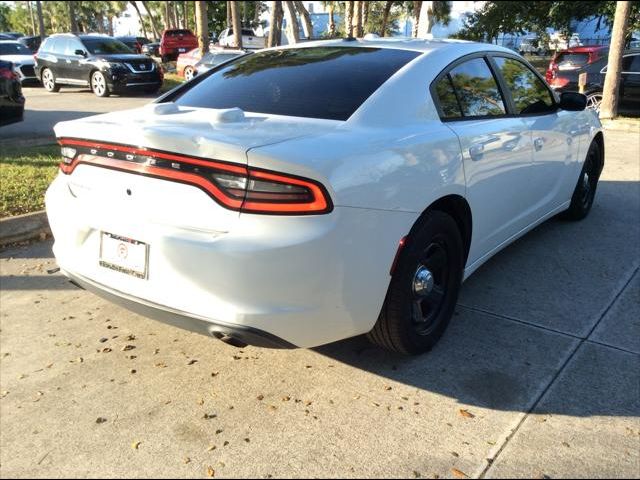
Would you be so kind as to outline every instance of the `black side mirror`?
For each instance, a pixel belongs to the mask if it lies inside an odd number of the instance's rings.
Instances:
[[[565,92],[561,94],[560,99],[559,107],[564,110],[571,111],[582,111],[586,109],[587,103],[587,97],[583,94],[575,92]]]
[[[87,55],[85,51],[80,49],[76,49],[78,50],[75,50],[74,54],[77,55],[81,56],[86,57],[86,54]]]

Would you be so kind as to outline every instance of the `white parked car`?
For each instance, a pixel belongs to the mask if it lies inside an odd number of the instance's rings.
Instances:
[[[257,36],[253,30],[242,28],[242,47],[245,49],[263,49],[266,45],[266,38],[262,36]],[[218,38],[219,46],[237,48],[232,27],[227,29],[223,30]]]
[[[46,193],[46,208],[55,239],[54,252],[63,273],[79,285],[151,317],[234,343],[276,347],[311,347],[365,333],[378,345],[404,353],[425,352],[440,338],[452,316],[462,281],[493,255],[537,225],[558,213],[569,219],[585,218],[592,205],[604,158],[602,128],[594,112],[584,110],[585,96],[572,92],[558,99],[542,78],[522,57],[502,47],[458,41],[377,39],[371,40],[335,40],[267,50],[240,57],[202,78],[180,86],[146,107],[58,123],[54,129],[62,148],[61,171]]]
[[[37,82],[38,80],[34,72],[35,61],[32,53],[28,48],[18,41],[6,40],[0,40],[0,60],[12,62],[14,71],[17,75],[21,83],[29,81]]]

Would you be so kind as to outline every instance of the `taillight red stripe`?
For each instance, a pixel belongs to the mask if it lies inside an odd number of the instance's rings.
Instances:
[[[301,186],[309,190],[313,197],[313,201],[297,202],[293,199],[289,202],[281,201],[260,201],[256,199],[238,199],[238,192],[234,189],[227,190],[218,187],[216,183],[198,174],[98,155],[83,153],[78,154],[69,164],[61,163],[60,168],[63,173],[71,174],[79,164],[85,164],[108,168],[191,184],[202,189],[226,208],[253,213],[276,214],[312,214],[329,213],[333,208],[328,194],[321,185],[311,180],[263,170],[259,170],[213,160],[203,159],[145,148],[110,144],[87,140],[63,138],[59,140],[61,146],[74,146],[106,151],[116,151],[156,159],[171,160],[186,164],[201,166],[215,170],[230,172],[248,179],[252,178],[292,185]]]

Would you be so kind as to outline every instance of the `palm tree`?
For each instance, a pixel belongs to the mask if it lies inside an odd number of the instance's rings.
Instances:
[[[297,18],[295,8],[293,2],[289,0],[284,2],[284,7],[285,13],[287,20],[287,27],[286,32],[288,40],[290,44],[295,44],[299,42],[299,30]]]
[[[386,1],[383,13],[382,25],[381,27],[380,36],[384,37],[386,33],[387,26],[390,13],[392,7],[394,3],[394,1],[392,0],[390,1]]]
[[[270,22],[269,20],[270,27],[268,41],[268,47],[274,47],[280,45],[281,41],[281,36],[283,16],[282,1],[271,1]]]
[[[423,1],[419,15],[418,23],[417,36],[422,38],[431,33],[434,24],[439,21],[443,22],[445,25],[449,23],[451,9],[450,2],[446,1]]]
[[[39,29],[39,33],[41,40],[44,40],[45,34],[44,19],[43,17],[41,1],[37,0],[36,3],[37,14],[38,20]]]
[[[141,13],[137,4],[137,2],[133,0],[129,2],[134,8],[135,9],[139,19],[143,32],[144,37],[147,38],[147,33],[143,17]]]
[[[599,115],[601,119],[612,119],[617,116],[618,102],[618,86],[620,82],[620,77],[625,40],[625,36],[630,15],[631,6],[629,1],[619,1],[616,5],[609,56],[603,91],[603,98],[601,103]]]
[[[353,25],[354,5],[354,1],[347,1],[345,11],[345,34],[348,38],[353,36]]]
[[[207,1],[195,1],[196,17],[197,21],[196,26],[198,41],[198,45],[201,55],[205,55],[208,50],[208,28],[207,5]]]
[[[235,43],[235,47],[242,50],[242,28],[240,14],[237,1],[231,1],[231,13]]]
[[[304,34],[307,39],[311,39],[313,35],[313,28],[309,13],[302,2],[303,1],[295,1],[294,4],[297,11],[299,13],[302,20],[302,23]]]
[[[156,39],[160,39],[161,35],[157,25],[156,20],[147,1],[142,1],[142,3],[149,17],[153,31]]]
[[[354,16],[352,20],[353,25],[353,29],[355,33],[354,37],[362,37],[362,19],[363,1],[355,1]]]
[[[69,1],[67,2],[68,6],[68,10],[69,18],[70,29],[72,33],[78,32],[78,26],[76,18],[75,3],[74,1]]]

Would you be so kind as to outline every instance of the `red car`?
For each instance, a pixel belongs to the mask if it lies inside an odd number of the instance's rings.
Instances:
[[[555,79],[559,77],[563,71],[570,71],[582,68],[599,60],[604,57],[607,57],[609,48],[608,46],[581,46],[570,48],[557,52],[552,59],[546,72],[546,80],[553,88]]]
[[[163,31],[159,49],[161,58],[163,62],[174,60],[178,57],[179,54],[187,52],[199,46],[198,45],[197,37],[196,37],[191,30],[183,29],[172,29]]]
[[[178,55],[176,66],[176,71],[177,75],[184,77],[187,81],[193,78],[194,66],[202,57],[199,48],[195,48],[187,52]]]

